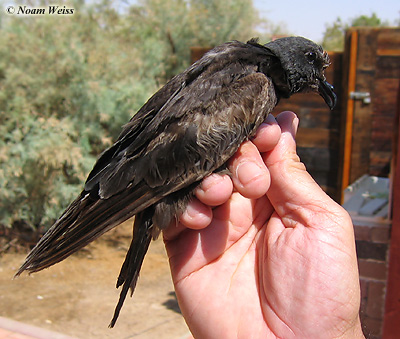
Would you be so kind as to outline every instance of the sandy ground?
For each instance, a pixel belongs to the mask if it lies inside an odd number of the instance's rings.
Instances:
[[[24,259],[25,254],[5,253],[0,258],[0,315],[12,319],[80,338],[185,338],[190,334],[182,317],[175,297],[164,246],[161,240],[152,243],[143,265],[140,278],[133,298],[127,297],[116,325],[112,330],[108,328],[120,292],[115,287],[115,282],[131,240],[131,225],[126,223],[109,232],[98,240],[64,261],[46,270],[29,276],[25,274],[17,279],[11,280],[16,270]]]

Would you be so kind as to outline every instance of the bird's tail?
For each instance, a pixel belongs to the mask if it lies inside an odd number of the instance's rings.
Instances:
[[[66,210],[63,214],[49,230],[44,235],[28,255],[25,261],[16,274],[18,277],[25,269],[31,273],[39,271],[61,261],[97,238],[104,233],[128,219],[145,208],[153,202],[149,196],[153,193],[146,191],[144,187],[143,190],[139,189],[133,193],[128,190],[105,200],[99,198],[98,196],[92,197],[90,193],[84,191]]]
[[[111,328],[115,325],[129,289],[131,289],[131,295],[132,295],[136,285],[141,267],[152,237],[152,232],[153,224],[152,219],[153,213],[153,209],[150,207],[141,212],[136,215],[134,224],[133,237],[130,247],[123,264],[118,278],[116,287],[123,285],[117,305],[115,309],[114,315],[109,325]]]

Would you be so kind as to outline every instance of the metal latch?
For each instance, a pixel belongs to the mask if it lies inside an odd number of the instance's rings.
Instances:
[[[364,104],[370,104],[371,102],[371,96],[369,92],[350,92],[350,99],[355,100],[362,100]]]

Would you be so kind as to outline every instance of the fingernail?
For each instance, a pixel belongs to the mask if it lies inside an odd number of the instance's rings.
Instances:
[[[219,183],[224,179],[221,175],[213,173],[207,179],[206,181],[205,179],[197,189],[199,189],[203,191],[206,191]]]
[[[189,203],[187,206],[185,211],[184,212],[185,214],[191,218],[192,218],[196,217],[199,212],[198,211],[198,210]]]
[[[264,123],[266,124],[273,125],[277,124],[277,122],[275,118],[272,114],[269,114],[265,120]]]
[[[293,119],[292,126],[293,135],[296,136],[299,124],[299,119],[296,117],[297,118]]]
[[[252,181],[256,177],[260,176],[262,174],[262,170],[261,169],[258,165],[253,162],[248,161],[243,163],[239,164],[236,170],[236,175],[238,179],[242,185],[245,185]]]

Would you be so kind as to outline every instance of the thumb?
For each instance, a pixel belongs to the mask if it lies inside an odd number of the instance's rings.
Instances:
[[[276,212],[285,222],[285,227],[293,227],[299,222],[304,225],[313,226],[312,220],[314,215],[319,212],[326,212],[326,210],[339,208],[334,201],[329,198],[307,171],[303,163],[301,163],[296,151],[295,135],[297,130],[299,120],[293,112],[281,112],[276,119],[281,128],[282,132],[281,137],[276,147],[270,152],[264,153],[263,159],[270,172],[271,180],[271,185],[267,195]]]

